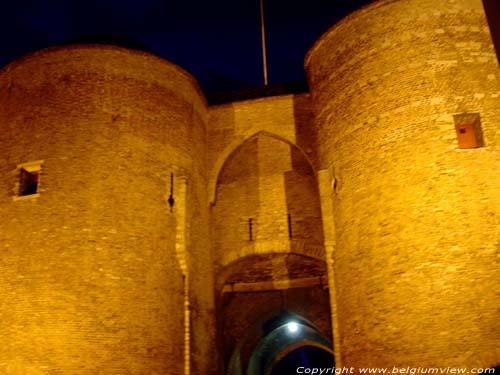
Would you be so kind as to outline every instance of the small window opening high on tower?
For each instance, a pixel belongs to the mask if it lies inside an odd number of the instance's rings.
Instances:
[[[36,194],[38,189],[39,171],[30,172],[23,168],[22,167],[20,174],[20,183],[19,196],[23,196],[27,195]]]
[[[16,191],[16,196],[13,198],[34,197],[39,196],[40,177],[42,161],[37,161],[35,162],[24,163],[17,166],[18,173],[18,180],[15,191]]]
[[[455,128],[457,136],[458,146],[459,148],[464,149],[483,147],[483,136],[481,126],[479,113],[465,113],[454,115]]]

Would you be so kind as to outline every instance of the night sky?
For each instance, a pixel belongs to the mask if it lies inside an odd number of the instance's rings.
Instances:
[[[124,0],[24,0],[3,2],[0,17],[0,67],[29,52],[52,46],[73,43],[107,43],[152,52],[183,67],[196,77],[206,93],[263,86],[259,0],[208,0],[202,1],[142,0],[138,1]],[[371,1],[369,0],[264,0],[265,20],[268,56],[269,84],[286,83],[304,79],[303,62],[305,54],[319,36],[338,20],[353,10]]]

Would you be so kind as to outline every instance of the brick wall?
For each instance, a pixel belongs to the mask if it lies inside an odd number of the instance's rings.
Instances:
[[[311,167],[301,153],[291,145],[273,137],[259,135],[245,143],[234,152],[226,162],[219,176],[217,187],[217,196],[212,212],[214,240],[214,254],[217,267],[224,266],[241,257],[264,252],[300,252],[321,257],[323,242],[320,210],[315,177]]]
[[[231,103],[209,107],[208,124],[208,152],[209,186],[210,201],[214,203],[217,178],[224,164],[230,155],[243,143],[258,133],[265,133],[297,146],[304,154],[315,168],[316,154],[315,133],[311,131],[313,124],[313,109],[309,94],[302,94],[298,95],[285,95]]]
[[[324,275],[327,269],[332,301],[337,363],[347,366],[492,366],[500,363],[499,286],[498,266],[500,211],[498,164],[500,76],[493,46],[480,0],[382,0],[351,14],[326,33],[312,48],[305,61],[312,94],[288,95],[236,102],[208,108],[196,83],[185,71],[152,55],[110,47],[80,46],[45,50],[16,61],[0,71],[0,250],[0,324],[3,347],[0,351],[0,374],[215,374],[243,332],[260,317],[282,309],[284,297],[298,313],[314,321],[326,334],[332,324],[327,291],[320,286],[287,287],[288,283]],[[453,115],[466,112],[479,112],[485,147],[465,150],[458,148]],[[39,197],[14,201],[19,163],[43,159]],[[215,309],[214,294],[235,283],[262,291],[226,292]],[[217,316],[221,342],[219,359],[215,348]],[[167,205],[173,172],[174,207]],[[249,237],[249,218],[252,222],[252,241]],[[292,239],[289,233],[288,213],[291,219]]]
[[[198,275],[190,280],[197,293],[193,305],[199,307],[192,317],[194,327],[202,320],[205,331],[195,330],[191,339],[193,356],[202,370],[211,347],[206,337],[214,334],[213,321],[207,317],[212,304],[211,267],[207,267],[209,252],[206,214],[197,214],[206,207],[205,136],[206,106],[193,79],[180,69],[155,57],[116,48],[80,46],[42,51],[7,66],[0,74],[0,217],[0,247],[3,253],[0,262],[1,327],[0,372],[4,374],[184,374],[184,299],[183,272],[176,246],[179,212],[183,213],[191,224],[186,230],[186,247],[194,255],[187,260],[187,271]],[[39,198],[13,201],[17,163],[44,159]],[[171,214],[166,200],[170,189],[170,173],[179,171],[188,176],[189,186],[183,208],[177,205]]]
[[[500,299],[499,250],[500,180],[497,173],[500,112],[497,105],[500,93],[498,65],[481,3],[475,0],[453,1],[402,0],[378,2],[352,14],[333,27],[313,46],[306,59],[306,68],[316,111],[317,142],[321,169],[329,169],[337,182],[330,192],[334,209],[335,237],[334,266],[342,364],[348,366],[492,366],[500,362],[498,347],[500,339],[499,303]],[[463,150],[458,148],[452,115],[465,112],[480,112],[486,147]]]

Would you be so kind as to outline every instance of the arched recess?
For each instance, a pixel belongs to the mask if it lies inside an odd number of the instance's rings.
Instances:
[[[316,174],[310,161],[304,152],[287,139],[264,131],[260,131],[226,149],[224,158],[220,158],[215,169],[216,182],[212,189],[214,195],[212,209],[212,215],[215,261],[217,268],[222,267],[244,256],[272,252],[283,252],[298,253],[324,259],[324,242],[319,195]]]
[[[286,134],[281,135],[273,133],[255,127],[236,137],[223,151],[216,160],[216,161],[210,173],[208,185],[209,187],[209,203],[214,205],[217,195],[217,183],[220,173],[226,162],[237,149],[250,140],[261,135],[263,135],[277,139],[289,144],[299,150],[314,171],[314,165],[304,150],[295,143],[295,139]]]
[[[290,309],[310,319],[331,337],[331,316],[320,202],[316,174],[307,156],[288,139],[260,130],[227,149],[224,159],[220,158],[214,191],[217,195],[211,207],[211,215],[218,302],[217,308],[219,345],[226,367],[232,351],[245,332],[258,318]],[[251,351],[248,343],[241,352],[242,356],[248,359]]]
[[[283,312],[294,312],[299,320],[321,332],[332,342],[331,316],[328,285],[326,274],[326,263],[322,260],[298,254],[282,253],[272,253],[247,256],[223,268],[217,276],[218,303],[217,312],[220,351],[224,359],[224,365],[226,369],[234,368],[230,361],[241,363],[246,369],[251,353],[262,338],[263,331],[269,330],[263,326],[278,316],[283,316]]]

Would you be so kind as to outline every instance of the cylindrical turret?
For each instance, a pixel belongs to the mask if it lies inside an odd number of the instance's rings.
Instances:
[[[313,46],[306,59],[306,69],[317,113],[316,126],[321,168],[331,170],[336,240],[334,256],[337,304],[342,360],[344,366],[493,366],[499,363],[500,322],[499,315],[500,287],[499,258],[500,225],[500,143],[499,70],[481,0],[388,0],[377,2],[350,15],[333,27]]]
[[[184,374],[186,337],[191,333],[185,328],[187,301],[198,308],[196,319],[211,322],[205,315],[210,298],[199,297],[203,302],[194,301],[184,283],[191,268],[206,266],[208,251],[206,181],[204,172],[206,104],[193,78],[176,66],[149,54],[106,46],[75,46],[40,51],[11,64],[0,73],[0,223],[0,298],[2,305],[0,312],[0,374]],[[23,167],[27,165],[28,172],[37,175],[36,195],[21,192]],[[190,285],[205,286],[200,295],[212,296],[212,284],[200,270]],[[200,349],[193,342],[198,355],[208,349],[209,344]],[[168,200],[171,191],[174,203],[171,210]],[[186,247],[193,258],[186,255]]]

